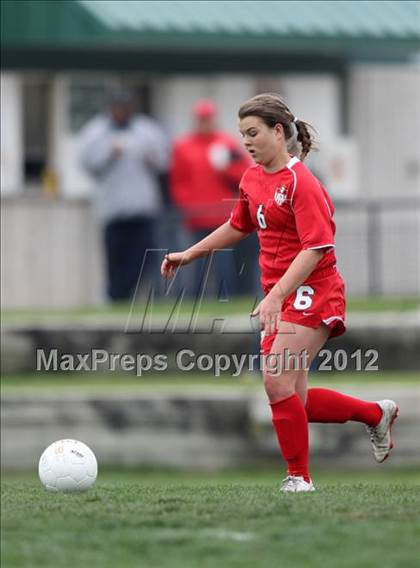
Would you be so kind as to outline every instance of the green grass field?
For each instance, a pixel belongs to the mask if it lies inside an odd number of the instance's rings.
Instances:
[[[106,374],[73,372],[75,373],[37,373],[6,375],[1,378],[1,390],[3,394],[9,394],[26,392],[63,392],[68,391],[91,392],[111,391],[164,392],[200,390],[223,392],[227,390],[233,390],[237,392],[251,392],[261,390],[262,386],[261,377],[257,374],[245,374],[238,377],[232,377],[227,375],[219,377],[209,374],[191,374],[187,373],[174,375],[153,373],[146,373],[140,377],[130,373],[110,373]],[[341,389],[353,385],[361,386],[382,384],[412,387],[418,385],[418,373],[414,372],[341,372],[310,373],[310,386],[324,386]]]
[[[101,472],[95,486],[85,494],[48,494],[33,476],[4,476],[2,491],[3,568],[56,568],[88,566],[92,568],[211,568],[262,568],[280,566],[287,568],[418,568],[418,544],[420,536],[420,479],[413,471],[392,472],[386,469],[369,473],[320,473],[316,475],[317,492],[312,494],[284,495],[278,491],[280,478],[278,472],[236,472],[212,474],[170,472]]]
[[[114,317],[119,318],[127,318],[133,308],[133,317],[144,312],[144,303],[140,303],[132,307],[130,303],[123,302],[105,306],[62,309],[11,309],[3,310],[2,315],[3,324],[18,324],[22,322],[58,322],[67,321],[72,322],[80,320]],[[396,297],[349,297],[347,304],[348,312],[412,311],[420,308],[420,297]],[[206,300],[200,304],[200,314],[214,317],[219,316],[247,314],[254,307],[256,299],[252,297],[235,297],[228,301]],[[173,308],[175,299],[170,300],[155,300],[152,312],[156,315],[168,316]],[[196,305],[192,300],[182,300],[179,310],[180,315],[191,315]]]

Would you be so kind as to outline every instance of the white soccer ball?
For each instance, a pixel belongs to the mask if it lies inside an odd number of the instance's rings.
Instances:
[[[97,461],[95,456],[88,446],[78,440],[65,439],[56,441],[46,448],[40,458],[39,462],[38,471],[41,482],[47,490],[56,492],[60,491],[69,492],[85,491],[93,485],[97,476]]]

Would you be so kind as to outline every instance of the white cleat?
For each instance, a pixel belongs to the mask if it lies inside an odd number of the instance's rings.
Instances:
[[[369,433],[373,449],[374,457],[377,462],[381,463],[388,457],[391,450],[394,446],[391,435],[391,429],[393,424],[399,413],[399,408],[395,402],[391,400],[383,400],[377,402],[383,412],[382,417],[377,426],[373,427],[366,426],[368,433]]]
[[[283,480],[281,488],[281,492],[311,492],[316,491],[312,481],[306,482],[302,476],[293,476],[289,475]]]

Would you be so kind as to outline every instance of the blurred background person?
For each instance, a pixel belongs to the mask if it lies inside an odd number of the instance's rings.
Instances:
[[[141,114],[135,114],[133,97],[130,91],[120,88],[111,94],[108,113],[95,116],[85,125],[80,133],[80,161],[85,170],[96,180],[95,203],[98,216],[103,225],[103,231],[108,283],[107,290],[109,299],[113,301],[130,299],[134,293],[139,275],[142,269],[142,280],[150,281],[153,275],[154,263],[154,253],[145,256],[146,250],[156,248],[156,223],[162,207],[159,176],[167,170],[169,154],[167,139],[158,123],[148,116]]]
[[[201,240],[229,218],[233,200],[237,197],[239,183],[244,172],[250,164],[250,160],[242,148],[238,140],[217,128],[217,107],[211,99],[200,99],[192,107],[193,131],[176,139],[174,143],[170,171],[170,189],[173,201],[181,213],[184,225],[192,240]],[[209,269],[210,282],[205,293],[230,295],[238,293],[238,271],[232,251],[224,251],[214,254]],[[188,292],[193,295],[199,290],[205,271],[205,262],[201,261],[195,269],[193,283]],[[217,291],[212,277],[216,278]]]

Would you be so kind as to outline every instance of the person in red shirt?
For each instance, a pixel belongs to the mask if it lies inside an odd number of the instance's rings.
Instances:
[[[345,333],[345,297],[344,282],[336,267],[334,236],[333,204],[324,187],[303,163],[313,143],[309,125],[295,116],[278,95],[262,94],[247,101],[239,109],[240,129],[245,146],[255,163],[244,174],[240,183],[240,196],[228,220],[211,234],[185,251],[166,254],[160,271],[164,277],[171,277],[179,267],[207,254],[212,250],[230,246],[257,230],[260,248],[261,281],[265,296],[251,315],[259,317],[263,336],[261,346],[265,359],[263,371],[264,386],[271,406],[273,424],[282,454],[288,466],[288,474],[280,489],[285,492],[305,492],[314,491],[308,468],[308,422],[342,423],[351,420],[364,423],[370,435],[375,459],[380,463],[387,458],[392,448],[391,427],[400,410],[394,401],[367,402],[329,389],[308,388],[308,368],[327,339]]]
[[[226,220],[232,208],[233,200],[237,198],[239,183],[244,172],[251,163],[249,156],[243,151],[239,142],[232,136],[216,129],[217,109],[215,103],[209,99],[199,99],[192,108],[194,131],[174,141],[170,170],[170,191],[172,200],[181,212],[184,226],[194,242],[201,240]],[[220,284],[223,280],[227,294],[235,294],[237,288],[235,264],[231,254],[225,252],[214,255],[215,274]],[[193,293],[197,292],[205,263],[200,262],[197,266]]]

